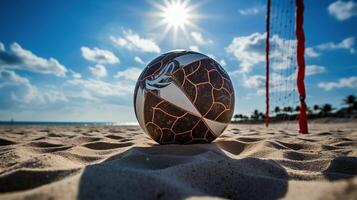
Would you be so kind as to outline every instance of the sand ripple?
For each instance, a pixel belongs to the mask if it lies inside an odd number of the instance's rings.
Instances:
[[[357,123],[323,124],[311,124],[311,135],[297,135],[296,127],[291,125],[275,125],[267,129],[260,125],[230,125],[222,137],[210,144],[184,145],[158,145],[141,132],[140,128],[135,126],[99,127],[0,127],[0,199],[181,199],[195,197],[212,197],[234,199],[354,199],[357,195]]]

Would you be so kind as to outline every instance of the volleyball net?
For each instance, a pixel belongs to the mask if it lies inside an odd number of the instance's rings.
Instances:
[[[307,107],[305,102],[306,94],[304,81],[305,75],[305,61],[304,57],[305,47],[305,38],[303,26],[304,16],[304,5],[303,0],[267,0],[266,35],[266,116],[265,121],[267,128],[270,122],[286,120],[289,121],[298,121],[299,127],[299,132],[304,134],[308,133],[307,114]]]

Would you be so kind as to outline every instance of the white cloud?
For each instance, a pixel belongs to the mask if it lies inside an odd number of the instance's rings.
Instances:
[[[269,88],[270,93],[278,93],[284,91],[289,91],[291,92],[295,87],[296,89],[296,77],[297,79],[296,73],[288,74],[290,75],[285,75],[277,73],[273,73],[270,75]]]
[[[244,81],[244,86],[248,88],[261,88],[265,87],[265,76],[259,75],[254,75],[252,76],[251,76]]]
[[[12,71],[6,70],[0,70],[0,89],[6,86],[18,86],[20,90],[16,92],[14,91],[11,92],[11,96],[12,100],[17,101],[28,103],[34,100],[39,99],[38,90],[35,86],[32,85],[28,79],[19,75]]]
[[[226,49],[227,53],[228,53],[234,56],[240,63],[240,71],[243,72],[249,72],[251,68],[252,67],[257,64],[263,62],[265,59],[265,34],[258,33],[254,33],[248,36],[234,37],[231,43]]]
[[[65,77],[68,70],[60,63],[52,57],[48,59],[40,57],[34,54],[30,51],[22,48],[18,43],[11,44],[9,51],[6,51],[4,46],[1,42],[0,49],[0,68],[26,70],[38,73],[47,74],[52,74],[61,77]]]
[[[82,78],[82,75],[81,74],[70,69],[69,70],[69,71],[71,74],[73,78]]]
[[[58,102],[63,101],[61,102],[66,102],[68,101],[67,97],[63,92],[63,91],[54,90],[51,90],[43,92],[43,98],[47,101],[45,102],[51,103]]]
[[[275,93],[279,92],[292,90],[292,87],[296,87],[294,85],[296,81],[296,75],[295,73],[288,75],[282,75],[278,73],[272,72],[270,75],[269,88],[269,92],[271,93]],[[263,75],[258,75],[246,76],[246,74],[236,74],[232,73],[235,75],[239,75],[240,77],[243,81],[243,86],[247,88],[254,89],[256,95],[260,96],[265,94],[266,90],[266,77]]]
[[[306,56],[311,58],[315,58],[320,56],[320,53],[315,51],[316,50],[310,47],[305,49],[305,54]]]
[[[356,53],[356,51],[354,47],[355,43],[355,37],[349,37],[344,39],[340,42],[334,43],[336,42],[329,42],[318,45],[315,47],[310,47],[305,49],[305,53],[306,57],[314,58],[320,56],[322,51],[335,50],[347,50],[352,54]]]
[[[316,74],[320,74],[326,72],[326,68],[324,66],[314,65],[307,65],[306,68],[306,72],[305,72],[307,76]]]
[[[31,84],[29,80],[27,78],[19,76],[19,75],[12,71],[6,70],[0,70],[0,88],[10,85],[16,86],[23,87],[25,91],[24,92],[23,99],[28,102],[35,98],[35,93],[37,92],[37,88]],[[13,100],[16,96],[14,92],[13,91],[12,94]]]
[[[235,37],[226,49],[227,53],[231,54],[232,55],[239,61],[241,65],[240,70],[243,72],[249,72],[251,67],[254,65],[264,61],[264,48],[265,34],[255,33],[249,36]]]
[[[204,43],[204,40],[202,34],[198,32],[191,32],[191,35],[195,41],[196,42],[200,44]]]
[[[90,98],[94,98],[91,96],[93,95],[99,98],[102,97],[120,96],[124,96],[133,92],[134,88],[135,85],[126,83],[125,81],[121,81],[112,83],[105,82],[100,80],[90,79],[87,80],[83,79],[74,79],[72,80],[68,80],[67,83],[68,84],[72,86],[71,89],[75,90],[74,86],[78,87],[78,91],[87,91],[86,95],[90,94]]]
[[[243,73],[247,73],[251,71],[252,67],[265,62],[265,50],[266,34],[254,33],[248,36],[235,37],[226,49],[227,53],[233,55],[240,63],[240,68],[236,71],[232,74]],[[270,39],[270,43],[271,47],[275,47],[270,51],[270,60],[272,60],[271,65],[272,70],[280,70],[285,69],[291,66],[290,58],[296,56],[292,54],[292,50],[296,48],[296,44],[295,40],[289,40],[281,38],[277,35],[273,35]],[[290,48],[290,50],[287,49]]]
[[[160,53],[161,49],[160,48],[155,42],[153,39],[147,38],[143,38],[136,33],[130,30],[126,31],[123,31],[123,36],[115,37],[110,35],[110,39],[114,44],[115,45],[119,47],[126,48],[129,50],[141,51],[142,52]]]
[[[213,42],[212,40],[206,39],[203,37],[202,33],[194,31],[190,33],[194,41],[198,44],[203,45],[208,44],[212,44]]]
[[[219,62],[222,67],[225,67],[227,65],[225,60],[223,59],[222,58]]]
[[[270,79],[269,84],[270,93],[274,93],[279,92],[292,90],[292,87],[296,87],[296,73],[293,72],[289,74],[282,74],[274,72],[273,71],[270,75]],[[243,82],[243,86],[247,88],[254,89],[256,95],[260,96],[265,94],[266,79],[265,75],[257,75],[247,76],[246,74],[242,74],[234,72],[233,71],[233,75],[238,75]],[[306,74],[307,76],[320,73],[324,73],[326,71],[325,67],[316,65],[309,65],[307,66],[306,67]]]
[[[137,80],[139,77],[142,71],[141,69],[137,68],[133,67],[135,68],[129,68],[125,70],[117,72],[117,74],[113,77],[117,78],[124,79],[132,81],[137,81]]]
[[[318,85],[319,88],[322,88],[326,90],[327,91],[329,91],[336,88],[350,88],[352,89],[357,88],[357,76],[352,76],[354,77],[342,78],[340,79],[336,82],[320,82]]]
[[[343,49],[347,50],[351,53],[356,53],[356,51],[354,47],[355,41],[355,37],[350,37],[346,38],[338,43],[330,42],[318,45],[317,48],[321,50],[330,50]]]
[[[82,56],[87,60],[92,61],[96,63],[103,64],[115,64],[120,62],[119,58],[116,56],[110,51],[102,49],[95,47],[93,49],[84,46],[80,48],[82,53]]]
[[[5,70],[0,70],[0,80],[2,81],[2,85],[0,85],[1,86],[5,85],[3,84],[20,85],[26,85],[30,84],[29,80],[26,78],[20,76],[14,72],[13,71]]]
[[[65,85],[70,85],[71,88],[67,90],[67,94],[66,95],[70,98],[76,100],[76,99],[80,99],[88,101],[100,102],[100,99],[96,97],[94,97],[90,91],[84,88],[82,84],[78,83],[74,83],[70,82],[67,81]],[[84,80],[82,79],[77,79],[80,80]],[[74,86],[76,87],[73,87]],[[79,88],[76,88],[77,87]]]
[[[252,15],[257,14],[263,11],[264,11],[265,7],[263,6],[259,6],[250,8],[244,9],[242,9],[238,10],[241,15]]]
[[[215,60],[216,60],[217,57],[215,55],[211,54],[207,54],[207,56]]]
[[[254,89],[256,95],[260,96],[264,94],[265,94],[265,76],[261,75],[253,75],[249,77],[247,77],[244,75],[242,76],[243,80],[243,86],[247,88]]]
[[[196,52],[199,52],[199,47],[196,45],[191,45],[193,46],[189,46],[189,49]]]
[[[58,88],[54,89],[43,89],[39,90],[36,86],[32,85],[30,81],[26,78],[19,75],[12,71],[6,70],[0,70],[0,89],[7,86],[17,86],[17,89],[12,89],[10,97],[12,101],[19,103],[31,104],[31,106],[38,105],[44,106],[47,103],[52,103],[62,101],[66,101],[68,100],[63,91],[58,90]]]
[[[333,3],[328,6],[328,13],[337,19],[342,21],[343,20],[349,19],[349,18],[357,15],[357,3],[353,1],[341,1],[339,0]]]
[[[89,69],[92,75],[98,78],[101,78],[107,76],[107,71],[105,67],[105,66],[98,64],[93,67],[89,67]]]
[[[136,56],[134,57],[134,61],[135,61],[140,64],[145,64],[145,63],[140,57]]]

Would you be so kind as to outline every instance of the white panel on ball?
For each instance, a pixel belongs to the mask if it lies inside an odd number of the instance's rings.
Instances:
[[[195,54],[187,54],[180,56],[174,59],[179,62],[180,65],[187,65],[196,61],[201,60],[209,57],[206,56],[201,54],[193,53]]]
[[[216,134],[217,138],[224,130],[227,126],[229,124],[215,121],[205,118],[203,118],[205,122],[211,130],[215,136]]]
[[[144,103],[145,99],[144,95],[144,91],[139,87],[138,92],[137,90],[136,98],[135,107],[138,121],[140,125],[144,130],[145,133],[147,133],[147,132],[144,120]]]
[[[163,88],[160,88],[159,93],[161,98],[165,99],[166,100],[174,105],[179,107],[196,115],[197,116],[201,116],[200,112],[197,109],[193,104],[188,98],[185,94],[176,84],[172,83],[167,86]]]

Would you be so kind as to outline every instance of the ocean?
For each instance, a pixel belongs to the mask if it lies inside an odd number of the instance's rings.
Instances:
[[[0,126],[3,125],[12,125],[17,126],[15,125],[22,126],[108,126],[127,125],[138,125],[138,123],[126,122],[128,123],[110,122],[56,122],[36,121],[0,121]]]

